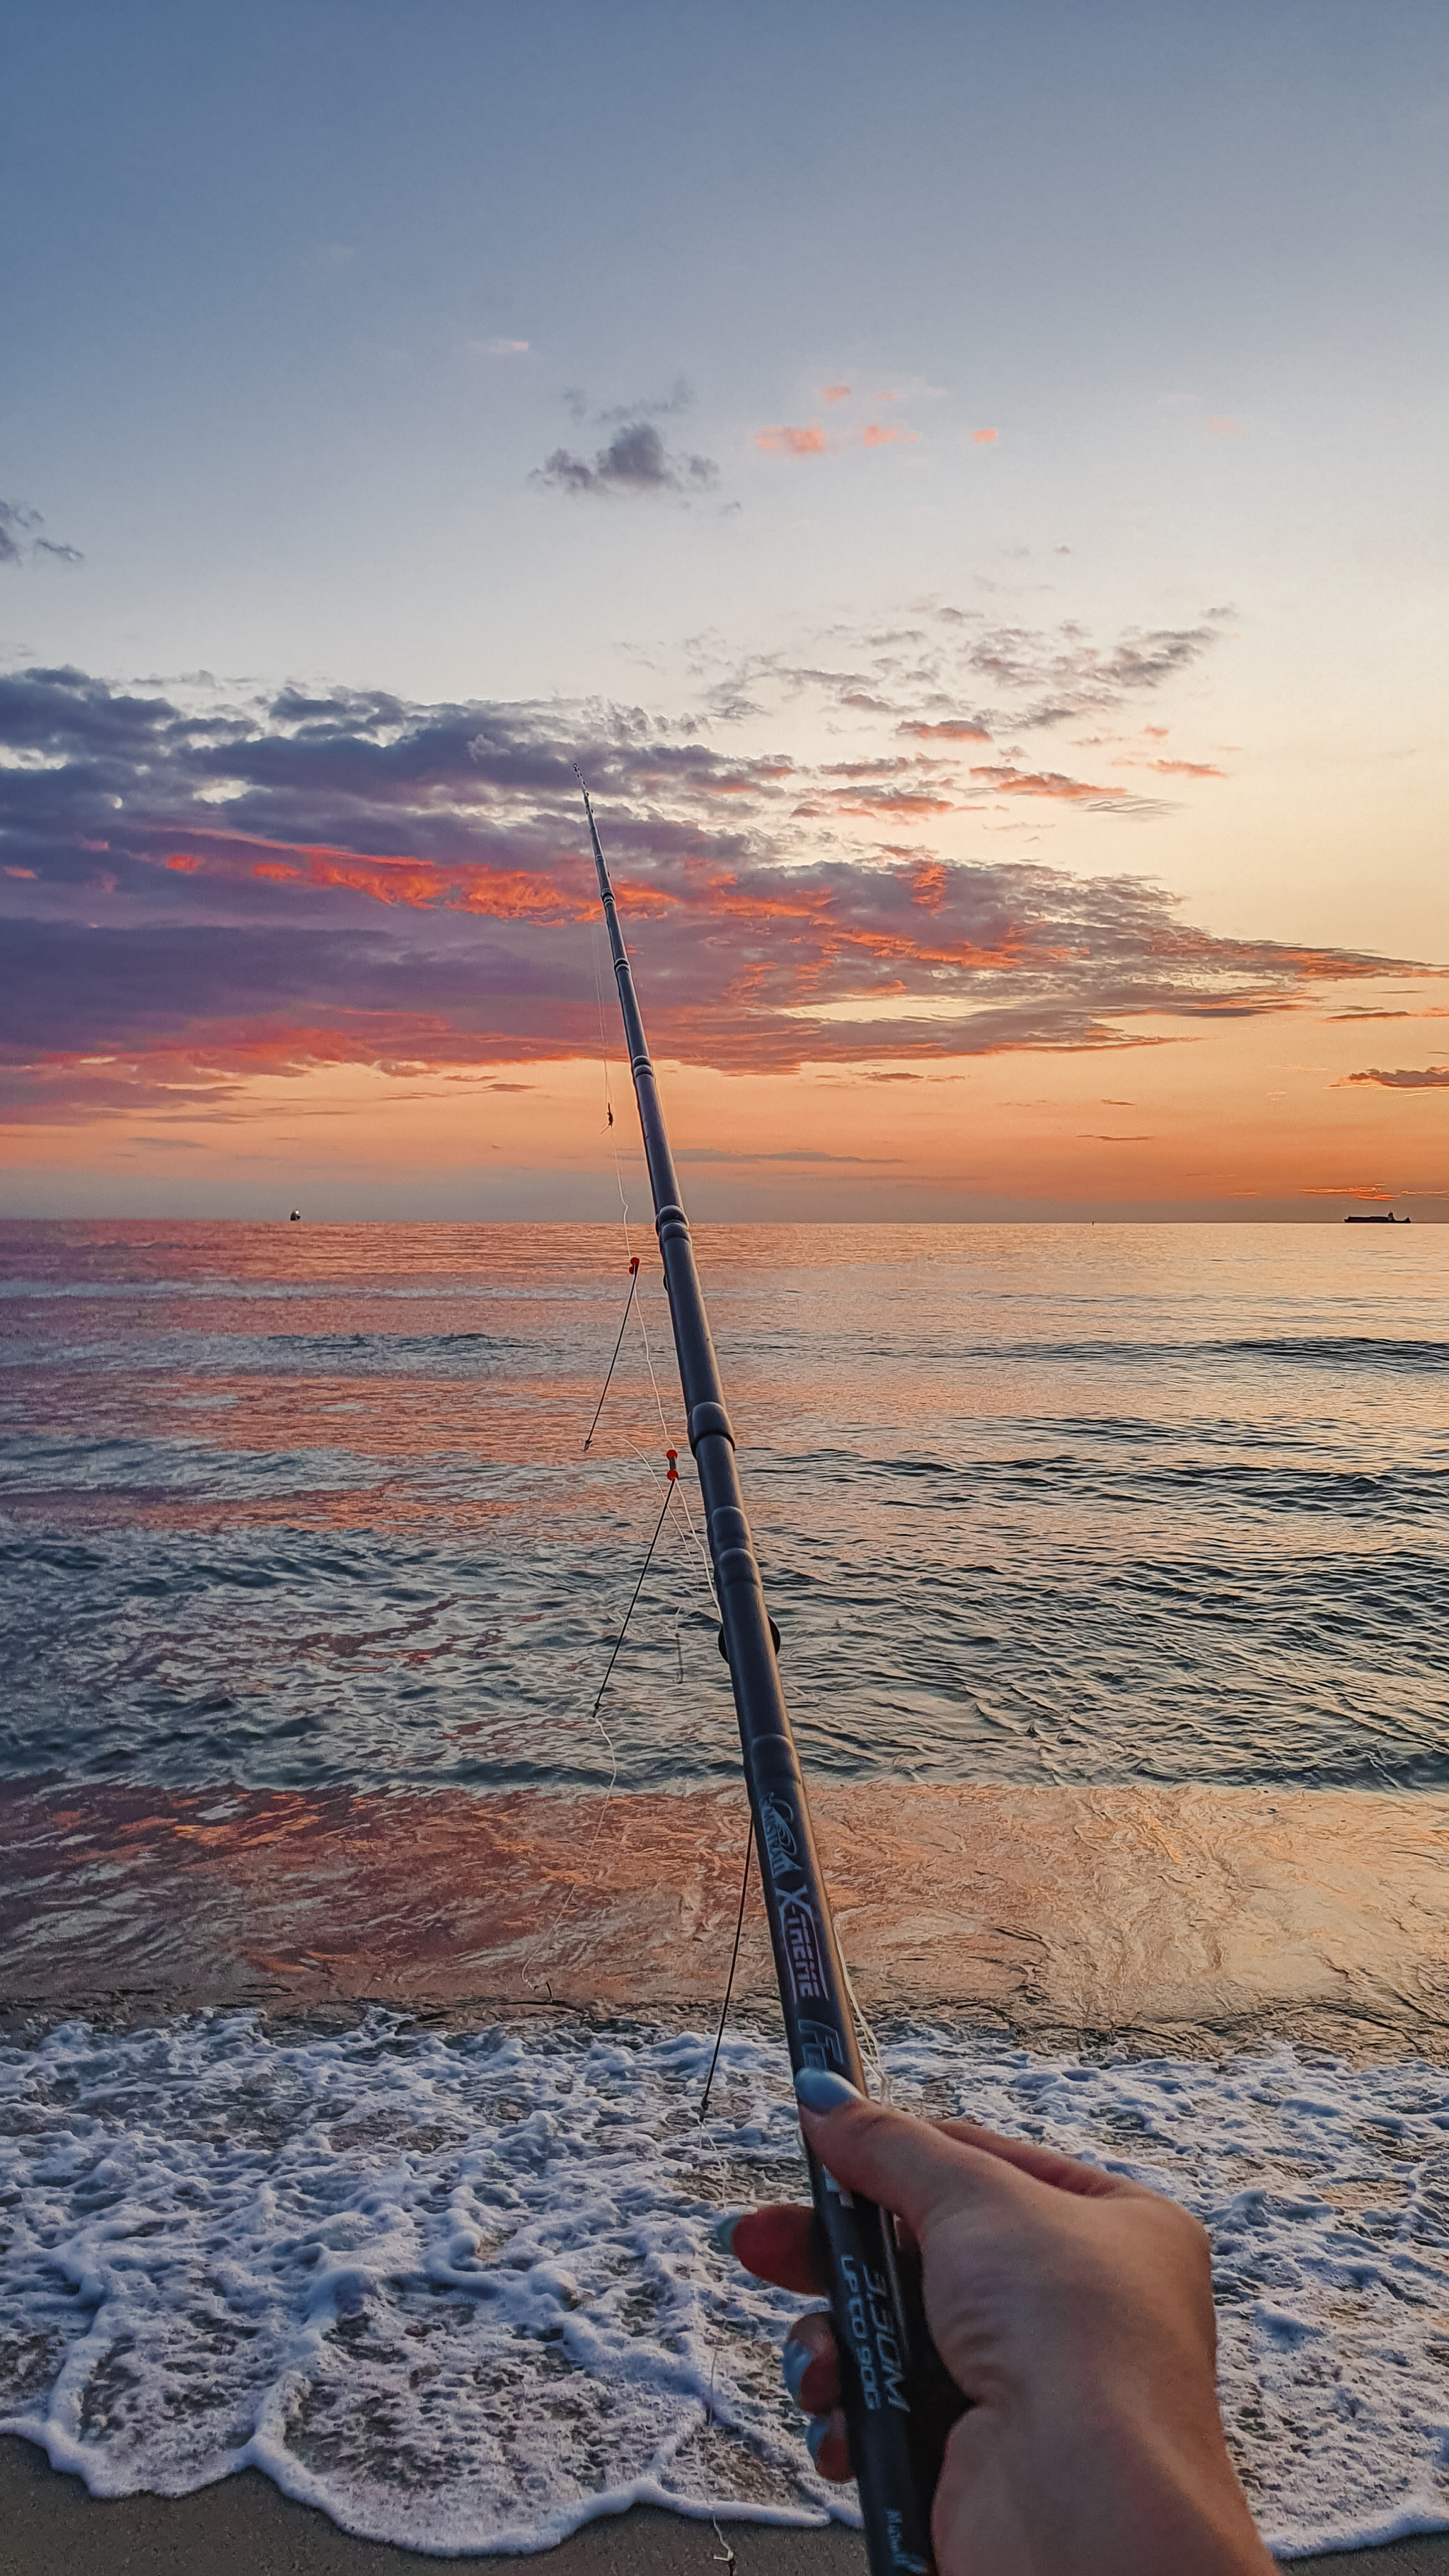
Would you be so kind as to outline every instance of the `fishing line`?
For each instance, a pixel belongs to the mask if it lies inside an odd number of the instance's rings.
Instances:
[[[719,1603],[712,1570],[705,1547],[695,1523],[684,1484],[681,1479],[679,1490],[681,1506],[684,1512],[688,1534],[698,1556],[703,1579],[715,1616],[719,1617]],[[629,1445],[635,1455],[645,1463],[651,1475],[657,1479],[658,1472],[650,1455],[631,1441]]]
[[[637,1288],[640,1264],[638,1256],[630,1256],[630,1284],[623,1317],[596,1410],[583,1446],[585,1453],[589,1449],[602,1412],[604,1403],[620,1352]]]
[[[590,943],[599,1020],[601,1073],[603,1078],[606,1128],[612,1130],[615,1123],[611,1092],[606,1033],[599,960],[600,936],[597,923],[593,923]]]
[[[654,1370],[643,1306],[639,1307],[639,1320],[646,1364],[662,1428],[667,1440],[668,1436],[668,1426]]]
[[[585,1871],[592,1860],[618,1779],[618,1750],[598,1715],[667,1516],[677,1481],[676,1453],[671,1449],[665,1497],[628,1606],[590,1713],[590,1723],[597,1725],[610,1752],[612,1764],[610,1779],[584,1860]],[[523,1964],[522,1974],[526,1977],[533,1958],[554,1938],[571,1908],[581,1880],[576,1879],[552,1924],[545,1931]]]
[[[601,1072],[603,1077],[606,1130],[611,1142],[616,1180],[621,1206],[623,1230],[626,1254],[631,1252],[628,1218],[628,1202],[622,1177],[612,1095],[600,966],[600,928],[595,922],[590,933],[590,949],[599,1018]]]
[[[699,2118],[702,2124],[707,2114],[710,2095],[718,2063],[731,1998],[740,1948],[754,1847],[753,1827],[748,1834],[732,1953],[724,1996],[722,2001],[712,2056],[700,2107]]]

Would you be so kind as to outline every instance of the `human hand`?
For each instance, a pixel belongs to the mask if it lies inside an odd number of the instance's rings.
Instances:
[[[1179,2205],[1134,2183],[1023,2141],[1005,2139],[961,2119],[933,2126],[867,2102],[837,2077],[806,2072],[799,2080],[802,2126],[812,2150],[838,2182],[895,2212],[921,2257],[926,2314],[939,2354],[968,2404],[948,2438],[932,2521],[940,2576],[1274,2576],[1228,2457],[1215,2394],[1215,2329],[1207,2235]],[[822,2475],[840,2482],[851,2474],[835,2341],[827,2311],[800,2318],[784,2346],[786,2385],[812,2419],[811,2449]],[[731,2229],[731,2249],[746,2268],[792,2291],[823,2291],[809,2209],[778,2205],[746,2214]]]

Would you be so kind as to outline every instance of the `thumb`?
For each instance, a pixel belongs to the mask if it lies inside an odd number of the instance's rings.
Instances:
[[[1009,2197],[1021,2178],[990,2154],[945,2135],[941,2129],[867,2100],[838,2077],[806,2070],[797,2081],[802,2127],[810,2148],[838,2183],[864,2194],[900,2217],[918,2239],[947,2211],[966,2212]],[[811,2107],[812,2098],[832,2105],[818,2110]]]

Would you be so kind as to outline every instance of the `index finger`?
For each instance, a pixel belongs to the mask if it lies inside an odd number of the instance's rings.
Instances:
[[[1005,2140],[962,2121],[935,2127],[852,2094],[827,2110],[813,2111],[802,2101],[801,2118],[810,2148],[837,2182],[897,2214],[923,2248],[933,2220],[948,2214],[987,2216],[1042,2188],[1063,2189],[1089,2197],[1140,2191],[1139,2187],[1024,2142]]]
[[[731,2253],[749,2272],[780,2287],[803,2294],[829,2291],[828,2267],[820,2255],[814,2211],[804,2206],[777,2204],[747,2212],[734,2224],[729,2240]]]
[[[1028,2140],[1008,2138],[963,2118],[945,2120],[936,2124],[945,2135],[981,2151],[1058,2190],[1085,2197],[1143,2195],[1144,2187],[1128,2179]]]

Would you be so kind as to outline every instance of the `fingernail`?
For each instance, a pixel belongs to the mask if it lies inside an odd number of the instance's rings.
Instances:
[[[816,2068],[804,2068],[795,2077],[795,2092],[800,2103],[808,2110],[818,2113],[825,2113],[847,2104],[860,2103],[865,2097],[843,2077],[830,2071]]]
[[[719,2217],[709,2230],[709,2241],[716,2251],[725,2258],[733,2258],[733,2235],[742,2214],[738,2210]]]
[[[812,2357],[809,2348],[800,2340],[793,2338],[784,2343],[781,2359],[781,2370],[786,2388],[792,2400],[799,2404],[801,2386]]]
[[[820,2448],[830,2428],[829,2416],[816,2416],[808,2419],[805,2434],[806,2444],[813,2464],[818,2468]]]

